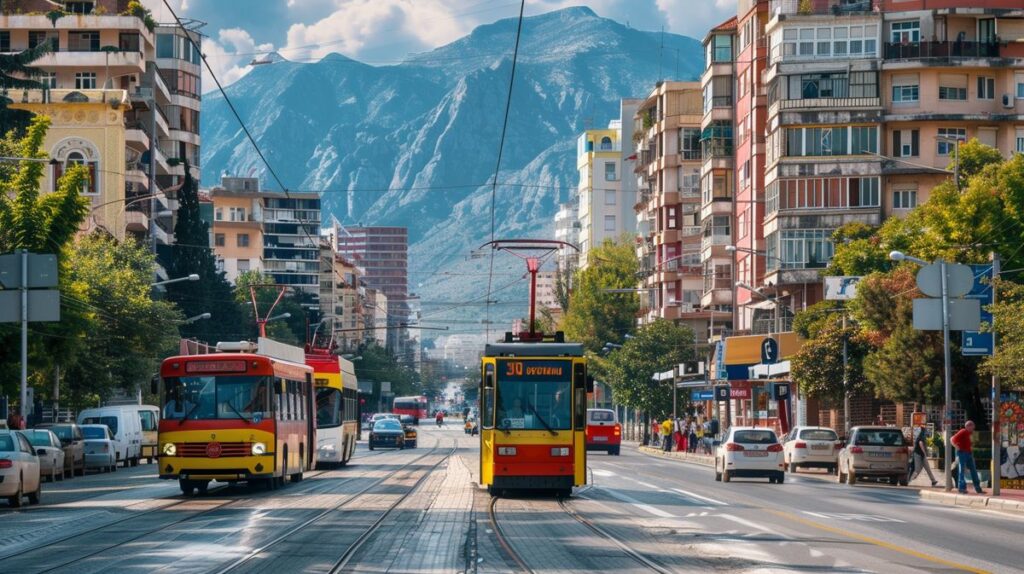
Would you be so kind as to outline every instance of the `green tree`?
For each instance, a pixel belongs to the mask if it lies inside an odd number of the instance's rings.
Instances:
[[[632,242],[624,238],[616,242],[608,239],[590,253],[591,263],[586,269],[578,270],[570,307],[563,320],[563,328],[569,341],[581,342],[588,351],[596,353],[608,342],[618,343],[624,340],[624,336],[632,329],[639,306],[638,297],[633,293],[607,293],[608,289],[635,289],[637,282],[637,262]]]
[[[967,142],[961,145],[958,152],[961,183],[968,181],[975,176],[981,173],[988,166],[998,166],[1005,160],[998,149],[981,143],[977,138],[973,138]],[[952,157],[947,169],[951,171],[955,169],[955,159]]]
[[[200,280],[180,282],[167,285],[167,299],[177,305],[188,318],[209,312],[213,316],[208,320],[202,320],[182,326],[181,332],[183,337],[194,338],[214,344],[220,341],[238,340],[241,334],[239,326],[242,321],[241,309],[235,300],[233,288],[221,272],[217,272],[215,257],[209,245],[209,225],[201,218],[197,185],[186,160],[184,182],[178,193],[179,208],[177,221],[174,229],[176,242],[172,245],[168,273],[171,278],[185,277],[191,274],[199,274]]]
[[[847,382],[851,396],[868,389],[862,367],[863,361],[871,348],[863,336],[851,323],[843,330],[839,315],[833,315],[819,325],[814,337],[806,341],[799,352],[791,358],[791,371],[793,379],[799,386],[801,390],[811,396],[820,398],[832,405],[841,404],[846,391],[843,385],[843,339],[847,337]]]
[[[4,95],[0,96],[0,133],[5,133],[12,130],[20,135],[30,124],[33,116],[31,112],[9,109],[6,105],[12,102],[7,96],[8,90],[40,89],[44,86],[36,80],[43,71],[30,65],[51,51],[52,47],[50,43],[44,42],[33,48],[12,54],[0,54],[0,88]]]
[[[301,346],[306,343],[307,312],[305,306],[312,304],[312,296],[302,291],[291,293],[286,291],[274,307],[280,291],[273,283],[273,277],[254,270],[241,273],[236,280],[235,299],[242,308],[242,317],[241,328],[235,328],[234,338],[255,339],[258,335],[258,327],[252,303],[252,292],[249,287],[254,288],[259,317],[264,319],[272,315],[279,316],[287,313],[291,316],[285,320],[275,321],[266,324],[266,333],[269,338],[289,344]]]
[[[993,315],[997,340],[997,353],[985,359],[983,367],[985,373],[998,375],[1007,388],[1024,389],[1024,286],[1005,280],[1000,280],[995,283],[998,290],[997,302],[989,308]]]
[[[153,300],[150,296],[150,284],[155,263],[152,254],[143,246],[133,241],[120,242],[106,234],[94,233],[77,240],[68,255],[69,264],[68,289],[79,296],[68,297],[69,306],[85,312],[89,320],[84,337],[84,347],[74,360],[66,365],[64,379],[72,403],[76,405],[94,404],[115,389],[132,390],[137,385],[146,385],[157,368],[159,360],[174,350],[183,316],[171,302]]]
[[[591,362],[593,373],[597,379],[610,383],[617,403],[641,410],[655,417],[672,412],[671,387],[668,383],[657,384],[652,379],[653,374],[671,369],[680,363],[695,360],[694,332],[688,327],[660,319],[646,325],[637,331],[636,335],[626,340],[622,348],[614,351],[605,358],[594,357]],[[685,403],[687,398],[683,397],[680,402]]]
[[[357,379],[361,381],[371,381],[375,383],[372,395],[368,397],[366,410],[372,411],[376,410],[380,396],[380,382],[391,382],[391,393],[395,396],[421,395],[423,390],[420,382],[418,373],[413,369],[401,364],[397,358],[383,347],[374,343],[365,347],[360,353],[361,359],[354,362]]]

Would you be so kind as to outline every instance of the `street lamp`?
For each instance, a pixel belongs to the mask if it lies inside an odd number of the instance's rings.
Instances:
[[[780,302],[778,296],[772,296],[762,293],[760,289],[755,288],[741,281],[738,281],[734,283],[735,287],[744,289],[772,303],[774,307],[774,314],[775,332],[781,333],[781,329]]]
[[[155,282],[150,284],[151,287],[155,287],[160,286],[181,282],[188,281],[198,281],[201,277],[197,274],[190,274],[189,276],[171,279]]]
[[[183,322],[183,324],[190,324],[200,320],[210,319],[212,315],[208,311],[195,316],[187,318]]]
[[[945,491],[952,491],[952,477],[951,473],[952,459],[952,447],[950,440],[952,418],[950,409],[952,400],[951,391],[951,364],[948,285],[947,264],[945,260],[939,259],[936,263],[940,268],[942,321],[944,360],[944,405],[943,436],[945,460],[944,469]],[[932,265],[926,261],[894,250],[889,255],[890,259],[897,262],[908,261],[923,266]]]

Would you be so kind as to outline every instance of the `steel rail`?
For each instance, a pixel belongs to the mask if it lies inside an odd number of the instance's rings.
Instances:
[[[491,498],[489,506],[489,517],[492,529],[496,540],[508,557],[512,559],[519,567],[521,571],[530,574],[534,574],[535,570],[531,569],[521,556],[513,547],[505,535],[497,520],[496,506],[501,497],[495,496]]]
[[[646,557],[633,549],[613,535],[584,517],[571,508],[566,499],[559,499],[558,502],[560,507],[570,516],[596,534],[610,542],[619,548],[625,554],[648,568],[652,571],[662,574],[671,574],[672,571],[666,568],[662,565]]]

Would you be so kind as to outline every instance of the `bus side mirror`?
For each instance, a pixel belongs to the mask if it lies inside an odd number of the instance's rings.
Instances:
[[[595,380],[593,376],[587,374],[586,383],[586,392],[590,393],[594,392]]]
[[[150,389],[152,394],[157,395],[159,392],[159,375],[154,375],[151,380],[151,385]]]

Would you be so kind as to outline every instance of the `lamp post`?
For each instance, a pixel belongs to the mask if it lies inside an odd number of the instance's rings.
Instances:
[[[779,310],[780,302],[777,296],[770,296],[763,293],[759,290],[741,281],[735,282],[735,287],[744,289],[772,303],[774,308],[774,333],[781,333],[781,319]]]
[[[959,175],[960,169],[959,147],[962,142],[959,138],[955,138],[946,136],[936,136],[936,140],[941,142],[953,144],[954,160],[954,165],[953,176],[955,185],[958,192],[961,190],[960,179]]]
[[[210,319],[212,315],[208,311],[195,316],[187,318],[183,322],[183,324],[190,324],[200,320]]]
[[[187,281],[198,281],[201,277],[197,274],[190,274],[190,275],[183,277],[171,279],[155,282],[150,284],[151,287],[155,287],[162,286],[175,283]]]
[[[258,319],[259,336],[265,339],[266,335],[266,324],[273,321],[288,319],[292,315],[287,312],[282,314],[259,320]]]
[[[736,287],[743,288],[766,299],[774,302],[775,318],[775,332],[781,332],[781,320],[779,310],[779,302],[777,297],[770,297],[740,281],[735,282]],[[734,254],[740,252],[763,257],[774,260],[778,262],[780,271],[785,266],[785,262],[781,258],[767,254],[766,252],[748,248],[739,247],[735,245],[728,245],[724,247],[726,251]]]
[[[942,322],[944,361],[944,392],[943,425],[943,440],[945,447],[944,481],[946,491],[952,490],[951,460],[952,454],[952,447],[950,441],[952,417],[950,409],[952,400],[951,391],[951,363],[950,340],[948,282],[947,265],[945,260],[941,259],[936,262],[940,268],[941,294]],[[923,266],[931,265],[926,261],[907,255],[899,251],[892,251],[889,255],[890,259],[897,262],[908,261]]]

